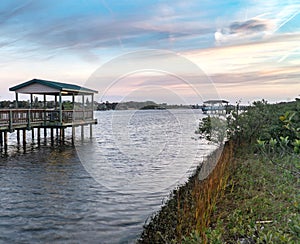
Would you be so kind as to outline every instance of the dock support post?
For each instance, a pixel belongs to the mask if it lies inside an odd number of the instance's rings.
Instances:
[[[83,142],[84,138],[84,127],[85,126],[81,125],[81,139]]]
[[[72,126],[72,136],[71,141],[72,139],[72,145],[76,144],[75,143],[75,126]]]
[[[1,130],[0,132],[0,147],[4,146],[3,145],[3,135]]]
[[[12,127],[13,119],[13,115],[12,110],[9,110],[9,131],[12,132]]]
[[[92,124],[90,124],[90,125],[90,138],[91,140],[93,135]]]
[[[60,129],[60,144],[64,144],[64,129],[62,126]]]
[[[44,131],[44,138],[48,137],[47,136],[47,128],[45,126]]]
[[[56,139],[59,140],[59,130],[57,126],[56,131]]]
[[[32,135],[32,142],[34,142],[34,136],[35,138],[34,132],[34,128],[31,129]]]
[[[59,121],[61,125],[62,123],[62,95],[60,91],[59,93]]]
[[[17,143],[19,146],[20,142],[20,130],[15,131],[17,132]]]
[[[23,129],[23,145],[25,148],[26,144],[26,129]]]
[[[54,141],[54,130],[52,127],[50,131],[51,131],[51,144],[53,147]]]
[[[40,145],[40,128],[37,128],[37,135],[38,145]]]
[[[4,131],[4,149],[5,153],[7,153],[8,143],[7,135],[7,131]]]

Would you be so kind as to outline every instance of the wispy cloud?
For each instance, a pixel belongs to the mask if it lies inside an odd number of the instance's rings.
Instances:
[[[215,39],[217,44],[221,44],[226,43],[232,44],[245,42],[245,40],[248,41],[260,40],[261,39],[269,33],[273,26],[272,21],[268,20],[258,19],[249,19],[251,20],[242,21],[238,21],[231,23],[229,27],[221,29],[216,32],[215,33]]]
[[[60,74],[69,79],[78,80],[89,76],[91,71],[86,66],[95,67],[117,55],[133,51],[147,49],[165,49],[174,51],[183,55],[195,63],[214,79],[216,84],[225,89],[226,85],[233,87],[254,86],[261,84],[268,87],[288,84],[295,87],[296,77],[299,73],[295,71],[299,66],[299,41],[300,37],[299,20],[300,0],[284,1],[280,0],[264,1],[251,0],[245,1],[221,1],[196,0],[186,1],[177,0],[155,1],[101,1],[97,0],[79,1],[32,1],[12,0],[0,2],[0,61],[1,73],[5,74],[6,80],[13,79],[12,70],[18,70],[18,78],[23,76],[28,77],[37,73],[43,75],[48,74],[49,78]],[[141,79],[127,88],[133,88],[147,84],[160,85],[160,79]],[[183,86],[170,79],[164,78],[165,87],[180,88],[184,90]],[[79,70],[73,71],[64,71],[75,67]],[[83,71],[79,71],[80,67],[85,67]]]

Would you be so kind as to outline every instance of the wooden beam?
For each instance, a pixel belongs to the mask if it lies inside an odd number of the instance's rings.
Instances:
[[[76,144],[75,143],[75,135],[76,137],[75,132],[75,126],[72,126],[72,145]]]
[[[29,110],[27,110],[27,117],[28,119],[27,124],[27,128],[30,129],[31,125],[31,111]]]
[[[94,118],[94,94],[91,95],[92,97],[91,101],[92,99],[92,118]]]
[[[84,125],[81,125],[81,139],[83,142],[84,138]]]
[[[90,124],[90,139],[92,139],[93,135],[93,129],[92,131],[93,127],[92,129],[92,124]]]
[[[19,146],[20,142],[20,130],[19,129],[16,131],[17,135],[17,143]]]
[[[17,110],[18,106],[18,93],[16,91],[15,96],[16,101],[15,103],[15,107]]]
[[[51,128],[50,132],[51,130],[51,145],[55,144],[54,143],[54,128]]]
[[[43,105],[45,106],[43,106],[45,110],[47,108],[46,101],[46,94],[43,95],[43,100],[44,104]]]
[[[47,124],[47,120],[46,122],[47,118],[47,114],[46,111],[47,107],[46,94],[43,95],[43,101],[44,99],[43,104],[44,110],[43,114],[44,124],[45,127]]]
[[[34,132],[34,128],[31,129],[32,135],[32,141],[34,141],[34,136],[35,138]]]
[[[85,120],[85,103],[84,99],[85,97],[83,93],[82,98],[82,104],[83,116],[83,120]]]
[[[9,110],[9,130],[11,133],[12,129],[13,117],[12,110]]]
[[[40,135],[41,137],[40,133],[40,129],[38,126],[37,131],[37,135],[38,145],[40,145]]]
[[[60,129],[60,144],[64,144],[64,129],[62,126]]]
[[[0,145],[2,148],[3,144],[3,134],[1,130],[0,132]]]
[[[26,144],[26,129],[23,129],[23,146],[27,145]]]
[[[57,95],[55,95],[55,110],[57,110]]]
[[[61,125],[62,123],[62,95],[60,91],[59,96],[59,121]]]
[[[7,153],[8,145],[7,131],[4,131],[4,149],[5,153]]]
[[[34,108],[33,107],[32,104],[33,106],[33,94],[30,94],[30,109]]]

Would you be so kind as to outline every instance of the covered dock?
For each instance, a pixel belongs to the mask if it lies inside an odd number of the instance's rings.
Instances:
[[[228,106],[229,102],[225,100],[206,100],[208,101],[204,101],[202,108],[202,112],[205,114],[209,113],[216,114],[224,114],[228,112]]]
[[[54,130],[55,129],[61,141],[64,141],[65,128],[72,127],[72,143],[74,143],[75,133],[75,127],[81,126],[81,137],[84,138],[84,126],[89,125],[90,127],[90,136],[92,136],[92,125],[97,124],[97,120],[94,117],[94,94],[98,93],[98,91],[72,84],[38,79],[32,79],[32,80],[25,82],[10,88],[9,90],[15,92],[15,103],[13,108],[7,109],[0,109],[0,146],[7,148],[7,133],[17,132],[17,142],[20,143],[20,131],[23,131],[23,144],[26,145],[26,131],[31,130],[33,138],[35,134],[33,130],[37,129],[37,139],[40,140],[40,130],[44,128],[44,136],[47,137],[47,129],[50,129],[51,138],[51,142],[53,142]],[[29,108],[20,108],[19,94],[25,94],[29,96]],[[64,106],[63,100],[67,95],[71,100],[66,108]],[[37,101],[37,97],[33,95],[41,96],[43,101]],[[51,105],[50,107],[47,98],[52,97]]]

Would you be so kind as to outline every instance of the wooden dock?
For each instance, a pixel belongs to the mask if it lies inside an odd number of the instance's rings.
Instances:
[[[90,137],[92,137],[92,125],[97,124],[97,119],[94,118],[94,95],[97,91],[70,84],[34,79],[9,89],[16,92],[16,101],[15,108],[9,109],[0,109],[0,148],[5,150],[7,153],[8,143],[8,133],[17,132],[17,143],[21,144],[20,132],[22,132],[22,140],[23,146],[26,146],[26,131],[31,131],[32,139],[36,136],[39,144],[41,136],[41,130],[43,130],[45,139],[47,136],[47,129],[50,130],[51,145],[54,141],[54,133],[59,138],[60,142],[64,142],[65,138],[65,128],[72,127],[72,144],[74,144],[75,138],[75,128],[81,126],[81,138],[84,139],[84,126],[90,126]],[[18,93],[30,94],[30,108],[22,109],[18,109]],[[44,108],[34,108],[33,103],[33,94],[43,95],[44,99]],[[72,96],[72,110],[65,110],[63,107],[62,96]],[[55,107],[50,109],[45,108],[47,103],[46,97],[50,95],[55,97]],[[75,103],[75,96],[81,96],[81,104]],[[88,95],[91,99],[91,103],[88,105],[84,103]]]
[[[90,128],[90,137],[92,137],[92,125],[97,123],[97,120],[93,118],[93,111],[89,110],[84,110],[78,111],[68,110],[62,111],[62,118],[60,122],[60,116],[59,118],[60,110],[35,109],[11,109],[7,110],[3,109],[5,110],[0,110],[0,146],[7,149],[8,141],[7,137],[7,133],[17,132],[17,143],[20,144],[20,131],[24,132],[23,133],[22,142],[24,146],[26,143],[26,131],[31,130],[34,138],[34,128],[37,132],[37,138],[40,142],[41,129],[44,129],[44,136],[47,136],[47,128],[49,128],[51,132],[50,134],[51,142],[53,145],[54,137],[54,129],[58,129],[56,131],[57,134],[59,131],[59,137],[62,142],[64,141],[64,130],[69,127],[72,127],[72,142],[74,145],[75,135],[75,127],[81,126],[81,137],[84,137],[84,126],[89,124]]]

